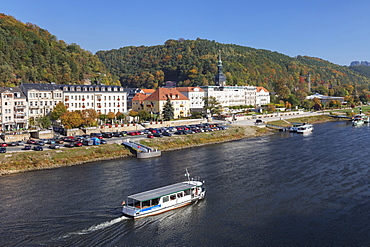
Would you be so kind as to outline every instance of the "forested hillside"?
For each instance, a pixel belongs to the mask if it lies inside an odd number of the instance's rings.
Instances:
[[[23,82],[43,82],[48,83],[53,82],[63,84],[82,84],[85,80],[95,82],[99,81],[110,85],[113,81],[110,74],[106,71],[105,67],[97,57],[89,52],[80,48],[77,44],[68,44],[52,35],[48,31],[30,23],[25,24],[10,16],[0,13],[0,86],[16,86]]]
[[[153,46],[149,47],[144,46],[136,47],[131,46],[113,50],[96,52],[98,56],[112,74],[120,79],[122,86],[155,88],[163,85],[165,81],[170,80],[177,81],[179,86],[213,85],[214,76],[217,72],[217,64],[219,51],[221,52],[224,72],[227,77],[227,85],[254,85],[263,86],[272,92],[276,92],[280,98],[287,98],[292,94],[302,97],[308,93],[307,76],[310,72],[311,78],[312,92],[317,92],[343,96],[353,94],[362,90],[366,93],[369,88],[370,80],[345,66],[341,66],[316,58],[304,56],[299,56],[294,58],[275,52],[230,44],[223,44],[203,39],[191,40],[167,40],[164,45]]]

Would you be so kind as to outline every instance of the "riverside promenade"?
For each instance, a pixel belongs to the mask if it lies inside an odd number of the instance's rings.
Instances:
[[[250,117],[247,119],[238,119],[238,117],[236,121],[231,121],[231,124],[229,120],[228,123],[233,126],[243,125],[244,126],[254,126],[265,127],[265,123],[268,122],[281,120],[285,120],[289,122],[290,122],[289,119],[304,117],[308,117],[322,115],[325,113],[323,112],[312,112],[296,111],[298,112],[274,114],[261,115],[257,115],[253,118],[254,117]],[[256,124],[256,120],[259,119],[263,122],[257,125]]]

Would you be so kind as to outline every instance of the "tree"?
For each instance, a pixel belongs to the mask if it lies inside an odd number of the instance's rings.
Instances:
[[[267,110],[269,112],[275,112],[276,110],[276,108],[274,104],[268,104],[267,107],[266,111]]]
[[[138,113],[138,115],[139,119],[145,121],[150,119],[150,114],[145,110],[140,110]]]
[[[107,115],[107,117],[111,122],[112,124],[113,118],[114,120],[116,116],[115,115],[113,112],[109,112]]]
[[[203,108],[207,114],[209,112],[211,115],[212,116],[220,113],[222,109],[222,105],[221,104],[215,97],[211,96],[209,97],[204,97],[203,99],[204,103],[204,107]]]
[[[50,127],[52,124],[50,118],[47,116],[43,116],[45,117],[41,117],[37,119],[37,121],[39,125],[42,129],[46,129]]]
[[[105,114],[100,114],[98,117],[104,124],[108,118],[109,117]]]
[[[50,115],[50,118],[53,120],[58,120],[63,114],[67,112],[67,109],[65,105],[61,102],[59,102],[54,108]]]
[[[129,115],[131,117],[135,119],[138,115],[138,112],[133,110],[130,110]]]
[[[162,114],[164,119],[164,120],[168,121],[174,118],[174,109],[172,104],[169,97],[168,99],[167,97],[167,100],[163,108]]]
[[[78,127],[83,124],[83,120],[80,113],[76,112],[77,111],[71,112],[68,111],[60,117],[61,121],[65,128],[69,129]]]
[[[89,126],[93,126],[97,124],[96,123],[98,117],[98,113],[93,109],[84,109],[86,110],[82,110],[80,114],[81,114],[83,121],[83,125]]]
[[[125,119],[126,115],[124,113],[118,112],[116,114],[116,119],[121,121]]]

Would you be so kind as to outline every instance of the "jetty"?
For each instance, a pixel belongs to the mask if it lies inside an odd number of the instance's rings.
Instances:
[[[130,140],[128,140],[124,142],[121,144],[130,148],[136,152],[136,157],[140,159],[145,158],[149,158],[161,156],[161,150],[155,149],[141,144]]]

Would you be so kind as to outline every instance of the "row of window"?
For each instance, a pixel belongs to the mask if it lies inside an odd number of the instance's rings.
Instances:
[[[63,90],[63,91],[124,91],[122,87],[91,87],[93,86],[87,87],[82,87],[79,86],[75,87],[70,87],[69,90],[68,89],[68,87],[64,87]]]
[[[54,95],[54,98],[60,98],[62,97],[62,93],[48,93],[44,92],[46,93],[29,93],[29,98],[51,98],[52,95]]]
[[[38,106],[38,102],[40,103],[39,106],[53,106],[53,101],[29,101],[29,106],[31,107],[35,106],[36,107]],[[54,106],[57,105],[58,101],[54,101]]]
[[[70,100],[68,99],[75,100],[89,100],[89,99],[93,100],[93,95],[70,95],[72,96],[67,96],[66,95],[65,100]],[[101,97],[102,96],[96,96],[98,100],[103,98],[105,100],[117,100],[115,99],[119,100],[121,99],[120,96],[107,96],[109,97],[105,96]],[[123,95],[122,97],[122,101],[124,99]]]
[[[66,106],[77,107],[81,107],[85,106],[89,107],[89,106],[93,107],[94,105],[94,103],[91,103],[91,105],[88,101],[87,103],[66,103]],[[104,107],[124,107],[124,103],[122,102],[123,103],[119,103],[113,102],[115,103],[104,103]],[[97,103],[97,107],[102,107],[102,104],[101,103]]]

